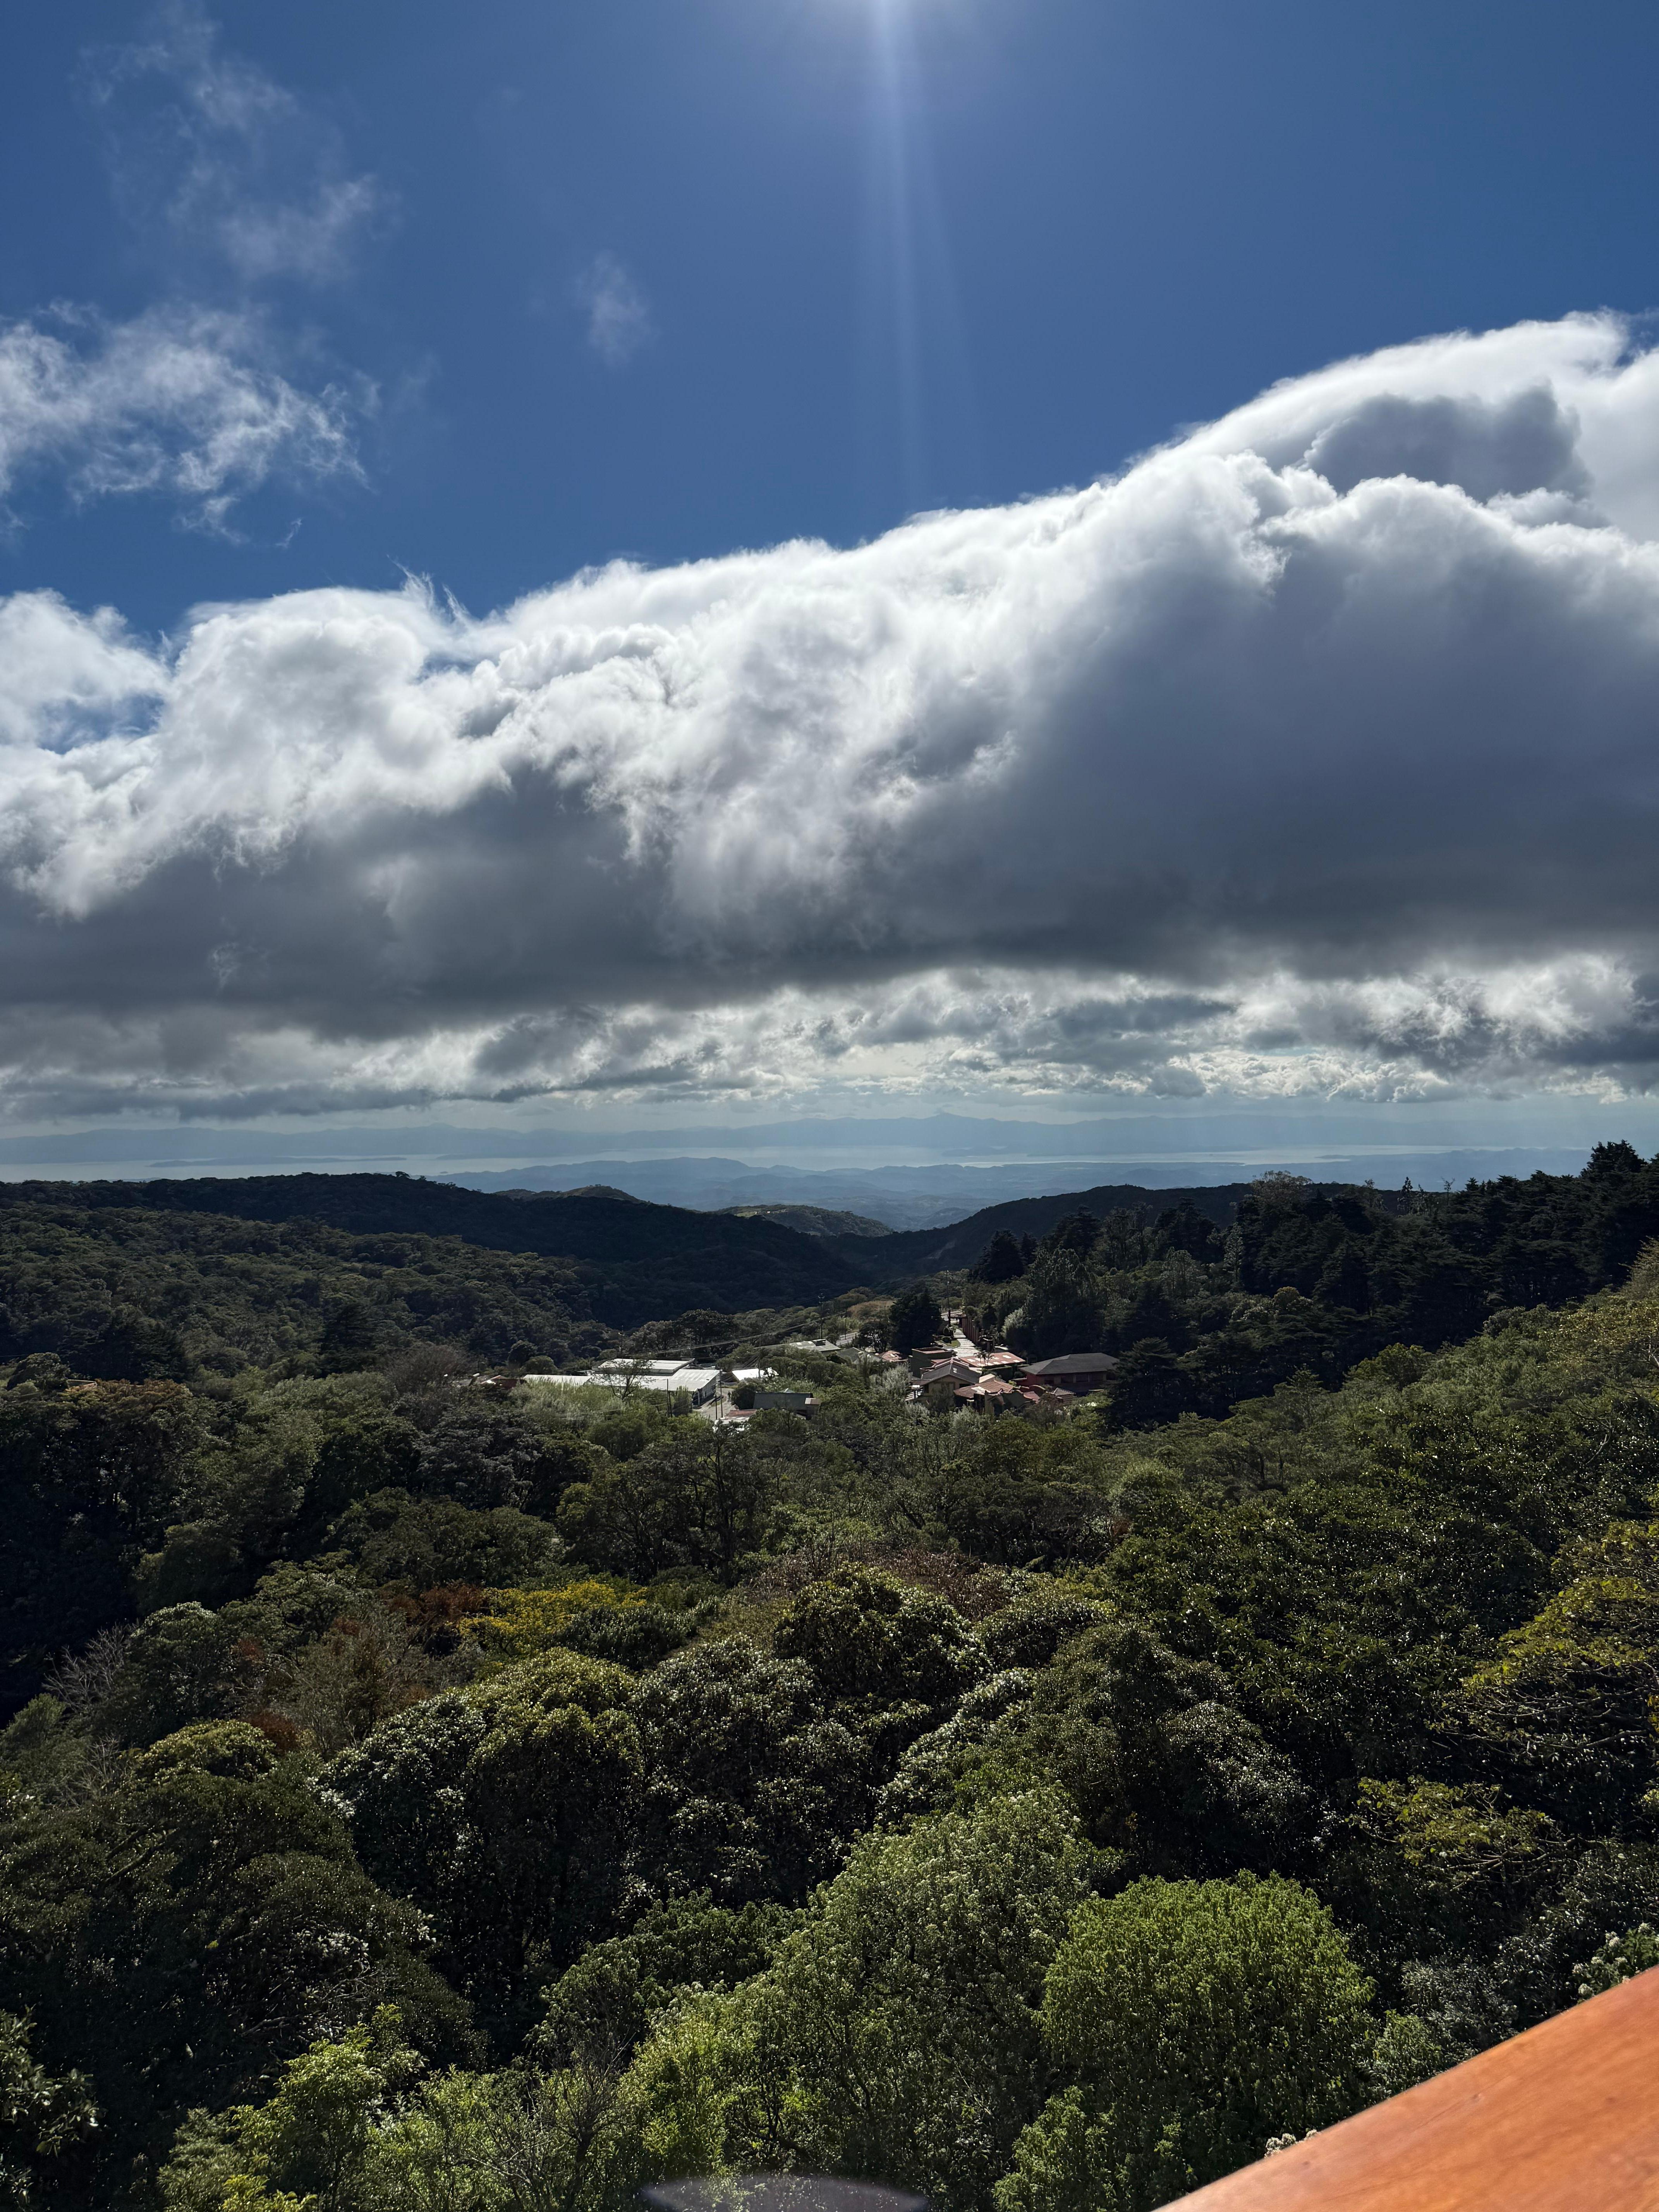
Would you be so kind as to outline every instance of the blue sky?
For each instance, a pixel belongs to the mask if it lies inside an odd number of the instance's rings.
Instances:
[[[1295,1115],[1371,1144],[1416,1142],[1424,1109],[1557,1143],[1645,1116],[1659,1062],[1651,714],[1659,611],[1657,17],[1632,7],[1108,4],[1094,0],[613,0],[606,7],[227,5],[68,6],[19,18],[0,96],[0,1109],[18,1127],[143,1116],[568,1115],[594,1125],[816,1110]]]
[[[855,543],[921,507],[984,505],[1085,482],[1186,422],[1220,415],[1273,380],[1427,333],[1609,306],[1638,314],[1659,304],[1659,143],[1652,130],[1659,17],[1635,5],[1318,6],[1155,0],[611,0],[603,7],[373,0],[220,7],[222,62],[246,62],[294,97],[255,181],[232,133],[220,138],[221,191],[310,200],[319,177],[374,179],[378,201],[326,281],[239,271],[204,237],[210,209],[169,223],[179,75],[132,73],[99,99],[112,50],[168,34],[166,15],[71,3],[18,15],[0,94],[0,311],[18,318],[64,301],[127,319],[165,299],[265,312],[277,349],[314,349],[298,381],[371,380],[379,411],[357,431],[366,482],[276,485],[240,506],[234,540],[181,531],[172,501],[144,495],[70,510],[48,471],[18,486],[0,581],[112,603],[143,627],[174,623],[192,600],[335,582],[381,587],[413,568],[482,611],[617,552],[665,563],[805,534]],[[589,344],[581,288],[609,264],[637,291],[650,334],[613,364]]]

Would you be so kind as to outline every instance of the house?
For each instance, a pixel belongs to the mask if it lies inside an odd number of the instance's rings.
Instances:
[[[1040,1384],[1021,1384],[1011,1387],[1009,1396],[1005,1402],[1007,1410],[1029,1415],[1042,1410],[1055,1413],[1064,1411],[1078,1401],[1072,1392]]]
[[[1062,1355],[1048,1359],[1028,1363],[1024,1371],[1028,1379],[1058,1388],[1077,1396],[1106,1387],[1120,1364],[1115,1357],[1097,1352]]]
[[[933,1403],[946,1399],[957,1390],[975,1386],[979,1380],[977,1369],[963,1361],[947,1359],[926,1369],[917,1379],[916,1392]]]

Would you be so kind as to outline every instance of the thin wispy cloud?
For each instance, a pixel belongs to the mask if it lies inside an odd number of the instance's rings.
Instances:
[[[349,274],[364,245],[394,214],[392,198],[374,175],[353,171],[338,131],[251,62],[224,47],[218,27],[200,7],[179,0],[152,16],[148,36],[88,56],[86,82],[101,124],[117,199],[145,236],[218,255],[242,283],[258,284],[284,276],[324,284]]]
[[[588,343],[599,357],[614,369],[626,366],[653,337],[656,332],[648,302],[634,277],[614,255],[604,252],[594,258],[577,279],[576,297],[585,314]]]

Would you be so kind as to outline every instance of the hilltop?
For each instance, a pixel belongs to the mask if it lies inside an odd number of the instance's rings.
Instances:
[[[1224,1185],[1154,1188],[1132,1184],[1111,1184],[1006,1201],[980,1210],[956,1223],[925,1230],[887,1232],[878,1252],[866,1249],[866,1239],[843,1237],[837,1244],[854,1269],[872,1280],[885,1280],[969,1267],[998,1231],[1041,1239],[1068,1215],[1083,1209],[1103,1218],[1121,1211],[1153,1216],[1186,1206],[1224,1230],[1253,1184],[1238,1182]]]
[[[856,1285],[851,1263],[823,1239],[773,1221],[662,1206],[603,1188],[562,1194],[489,1194],[400,1174],[301,1175],[72,1183],[27,1182],[8,1187],[9,1206],[42,1206],[93,1213],[112,1211],[225,1216],[268,1223],[307,1222],[354,1236],[410,1235],[453,1239],[487,1250],[573,1261],[586,1313],[611,1328],[626,1328],[692,1307],[732,1310],[817,1303]]]

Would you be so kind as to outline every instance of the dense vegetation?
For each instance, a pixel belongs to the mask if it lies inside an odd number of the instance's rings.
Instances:
[[[1198,1217],[1224,1237],[1236,1218],[1287,1187],[1308,1200],[1316,1234],[1299,1234],[1304,1260],[1321,1251],[1320,1263],[1297,1286],[1311,1290],[1336,1239],[1316,1201],[1347,1201],[1364,1216],[1340,1216],[1344,1231],[1368,1242],[1393,1223],[1429,1218],[1441,1229],[1448,1243],[1479,1267],[1501,1253],[1505,1262],[1528,1246],[1568,1247],[1578,1271],[1565,1295],[1577,1295],[1604,1282],[1609,1232],[1634,1251],[1659,1219],[1659,1166],[1650,1166],[1626,1144],[1598,1146],[1595,1176],[1534,1175],[1469,1184],[1461,1191],[1388,1190],[1273,1176],[1251,1182],[1158,1190],[1120,1184],[1000,1203],[944,1228],[890,1233],[881,1247],[887,1273],[869,1279],[884,1281],[970,1267],[1000,1236],[1036,1245],[1072,1214],[1125,1217],[1146,1228],[1169,1210]],[[872,1249],[844,1239],[839,1247],[865,1265]],[[1617,1230],[1607,1221],[1610,1213],[1622,1217]]]
[[[1126,1213],[1145,1225],[1169,1209],[1188,1206],[1224,1231],[1253,1186],[1249,1182],[1225,1185],[1155,1189],[1136,1185],[1109,1185],[999,1203],[947,1225],[914,1231],[889,1231],[883,1249],[888,1267],[912,1277],[948,1273],[969,1267],[994,1238],[1006,1235],[1017,1244],[1039,1242],[1068,1215],[1085,1211],[1098,1218]],[[842,1247],[851,1253],[857,1249],[849,1243]],[[1384,1204],[1392,1194],[1378,1194]]]
[[[881,2176],[932,2191],[947,2212],[1140,2212],[1652,1963],[1658,1914],[1659,1249],[1624,1251],[1652,1174],[1613,1150],[1560,1197],[1556,1273],[1492,1304],[1540,1197],[1499,1198],[1468,1251],[1467,1215],[1337,1203],[1281,1182],[1252,1193],[1231,1253],[1186,1250],[1187,1221],[1139,1223],[1071,1231],[974,1295],[1024,1302],[1060,1256],[1115,1296],[1120,1275],[1231,1299],[1375,1316],[1401,1303],[1321,1304],[1325,1272],[1358,1243],[1370,1285],[1412,1278],[1412,1255],[1460,1250],[1482,1288],[1439,1347],[1385,1341],[1341,1377],[1322,1355],[1229,1412],[1146,1425],[1129,1386],[1056,1419],[927,1414],[879,1363],[792,1353],[816,1414],[758,1413],[737,1434],[641,1397],[477,1382],[433,1336],[321,1351],[312,1304],[233,1295],[186,1378],[76,1365],[102,1327],[20,1359],[0,1395],[0,1623],[18,1708],[0,1744],[0,2185],[15,2201],[191,2212],[618,2207],[647,2175],[782,2164]],[[380,1264],[340,1229],[304,1232],[311,1273]]]
[[[1243,1193],[1228,1224],[1200,1211],[1190,1193],[1160,1212],[1119,1210],[1101,1219],[1085,1206],[1066,1210],[1039,1241],[996,1227],[969,1270],[964,1292],[976,1328],[988,1338],[1000,1334],[1030,1358],[1102,1349],[1122,1356],[1114,1411],[1121,1425],[1152,1426],[1191,1411],[1216,1415],[1305,1370],[1332,1384],[1358,1361],[1397,1341],[1434,1348],[1469,1337],[1501,1309],[1562,1304],[1622,1280],[1643,1243],[1659,1233],[1659,1174],[1626,1145],[1605,1145],[1579,1177],[1536,1176],[1435,1194],[1316,1186],[1291,1176],[1269,1176]]]
[[[229,1216],[245,1220],[325,1227],[350,1236],[459,1239],[481,1250],[556,1258],[581,1285],[581,1311],[601,1322],[623,1329],[690,1308],[744,1309],[816,1302],[853,1287],[860,1279],[834,1243],[769,1219],[653,1205],[609,1188],[566,1193],[486,1194],[404,1174],[299,1175],[80,1183],[23,1182],[9,1187],[12,1204],[65,1209]]]
[[[410,1234],[352,1235],[309,1221],[268,1224],[217,1214],[122,1207],[21,1203],[0,1186],[0,1361],[45,1352],[59,1355],[83,1376],[112,1380],[210,1380],[255,1366],[356,1364],[362,1357],[419,1345],[450,1345],[481,1361],[506,1362],[516,1345],[556,1358],[599,1351],[621,1340],[592,1316],[589,1284],[579,1262]]]

